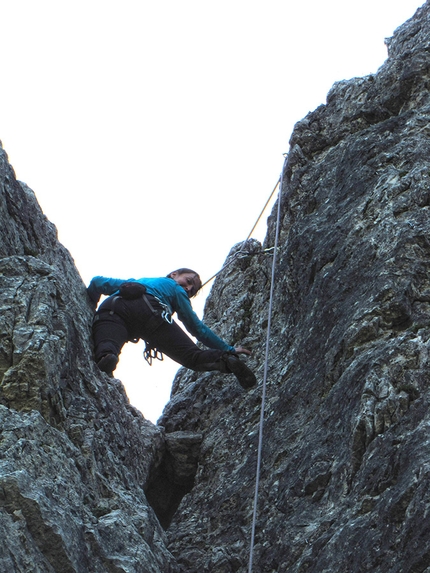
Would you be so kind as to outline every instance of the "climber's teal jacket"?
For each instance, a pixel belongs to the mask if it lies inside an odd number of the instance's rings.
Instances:
[[[121,284],[128,281],[141,283],[146,287],[147,293],[156,297],[169,308],[172,315],[175,311],[181,321],[189,332],[201,342],[208,347],[228,351],[234,351],[234,347],[227,344],[207,327],[198,317],[193,310],[186,291],[172,279],[167,277],[153,278],[127,279],[126,280],[96,276],[91,281],[87,291],[92,301],[97,302],[102,294],[110,296],[116,294]]]

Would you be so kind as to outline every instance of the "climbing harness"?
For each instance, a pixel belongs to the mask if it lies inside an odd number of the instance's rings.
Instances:
[[[153,295],[149,295],[155,299],[162,310],[156,309],[151,303],[149,299],[147,294],[144,293],[135,298],[142,298],[145,303],[153,315],[158,317],[159,316],[164,320],[170,324],[173,322],[171,310],[168,305],[164,303],[157,297]],[[111,315],[115,314],[115,308],[117,300],[125,297],[120,295],[116,295],[111,298],[112,303],[109,312],[110,316]],[[93,321],[95,321],[99,319],[97,312]],[[127,299],[125,300],[136,300],[134,299]]]
[[[115,314],[115,308],[117,300],[121,298],[119,295],[115,295],[117,296],[112,297],[112,305],[110,311],[109,309],[109,314],[111,315]]]
[[[160,317],[171,325],[173,321],[171,314],[171,310],[168,305],[162,302],[157,296],[151,295],[156,300],[158,304],[162,309],[161,313],[151,305],[150,301],[146,295],[143,295],[142,299],[143,298],[146,304],[153,314],[157,316],[162,316]]]
[[[123,298],[126,300],[131,300],[142,299],[153,315],[149,320],[149,324],[154,319],[158,319],[160,318],[170,324],[173,322],[172,316],[172,312],[168,305],[164,303],[157,297],[153,295],[147,295],[145,285],[138,285],[144,288],[142,290],[136,291],[136,297],[132,291],[124,296],[120,294],[111,297],[111,307],[109,310],[109,315],[114,315],[117,300]],[[144,359],[151,367],[153,360],[164,361],[164,354],[160,351],[149,342],[145,340],[145,348],[143,352]],[[157,301],[157,309],[152,305],[149,296],[150,296]],[[94,316],[93,323],[97,322],[100,318],[98,311]],[[135,343],[139,342],[139,338],[134,338],[127,341]],[[129,285],[133,283],[123,283]],[[120,292],[127,292],[120,290]]]
[[[266,395],[267,378],[269,354],[271,327],[271,322],[273,303],[274,284],[276,264],[276,260],[279,238],[279,233],[281,214],[281,200],[283,184],[283,178],[287,160],[287,156],[285,155],[282,171],[279,180],[279,186],[278,199],[276,228],[273,255],[270,292],[265,353],[264,369],[262,391],[261,406],[259,428],[259,432],[255,489],[251,535],[249,563],[248,573],[252,573],[253,561],[253,554],[255,539],[255,533],[257,513],[259,485],[260,479],[261,463],[263,439],[264,415]]]
[[[173,321],[170,308],[165,304],[163,303],[157,298],[157,299],[159,302],[159,303],[163,308],[163,310],[161,314],[161,318],[170,324],[174,323],[173,322]]]
[[[151,303],[146,294],[145,293],[142,297],[144,301],[155,317],[160,317],[171,325],[173,321],[171,314],[171,309],[157,297],[152,295],[162,309],[161,312],[153,307]],[[160,351],[149,342],[145,340],[145,348],[143,352],[143,356],[148,365],[152,366],[153,359],[154,360],[164,361],[164,354]]]
[[[173,321],[170,308],[157,297],[153,296],[153,297],[157,302],[162,309],[161,313],[151,305],[150,301],[146,295],[143,295],[142,299],[143,298],[148,307],[152,312],[154,316],[160,316],[164,320],[170,324],[172,324]],[[145,348],[143,354],[145,360],[149,366],[152,366],[153,359],[154,360],[164,361],[164,354],[160,351],[149,342],[145,340]]]

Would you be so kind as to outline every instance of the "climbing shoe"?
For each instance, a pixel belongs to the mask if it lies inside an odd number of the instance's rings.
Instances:
[[[236,377],[241,386],[245,389],[249,389],[256,385],[257,382],[254,373],[248,368],[244,362],[240,360],[236,354],[226,354],[222,357],[227,367],[229,372],[233,373]]]
[[[113,354],[108,354],[104,356],[97,362],[97,366],[98,366],[100,370],[108,374],[111,374],[115,369],[119,360],[117,356]]]

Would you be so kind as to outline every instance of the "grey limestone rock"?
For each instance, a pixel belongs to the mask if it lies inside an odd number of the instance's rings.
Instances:
[[[258,573],[331,572],[430,572],[428,473],[429,444],[430,244],[430,5],[428,1],[389,41],[389,57],[376,75],[335,83],[324,104],[297,124],[292,135],[281,202],[281,223],[274,294],[260,485],[253,562]],[[264,246],[254,242],[233,248],[230,257],[242,249],[240,255],[216,280],[205,310],[207,321],[229,340],[253,347],[250,363],[257,373],[261,385],[247,393],[214,373],[197,377],[183,370],[175,380],[174,393],[161,422],[169,432],[187,429],[204,434],[194,487],[183,499],[168,531],[171,550],[187,572],[245,572],[249,560],[261,390],[276,212],[274,208]]]
[[[164,432],[143,418],[140,412],[130,405],[121,382],[101,373],[94,364],[90,339],[92,310],[83,284],[68,252],[57,240],[55,227],[44,217],[31,190],[16,180],[5,153],[0,150],[0,307],[0,528],[2,540],[0,547],[0,572],[39,573],[173,572],[178,569],[166,545],[165,534],[144,493],[151,467],[161,463],[165,446]]]
[[[254,571],[261,573],[376,573],[424,573],[430,571],[429,475],[430,439],[429,349],[430,345],[430,5],[429,1],[387,41],[390,57],[375,75],[335,83],[324,104],[295,125],[284,175],[269,351],[261,469],[253,556]],[[148,422],[128,402],[121,382],[99,372],[94,364],[89,336],[92,310],[70,254],[57,241],[55,229],[44,217],[31,190],[16,180],[3,150],[0,154],[0,430],[0,572],[246,573],[249,559],[272,265],[274,256],[277,205],[269,218],[265,244],[252,240],[233,247],[207,301],[204,320],[225,340],[254,349],[247,361],[258,377],[257,387],[245,392],[232,375],[179,370],[173,383],[172,395],[157,426]]]

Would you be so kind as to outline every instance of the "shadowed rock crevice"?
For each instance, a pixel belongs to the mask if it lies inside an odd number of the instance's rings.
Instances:
[[[159,465],[151,468],[151,470],[145,492],[149,503],[153,509],[164,529],[168,528],[175,513],[183,497],[192,490],[197,469],[201,443],[203,434],[179,431],[165,436],[165,449]]]

